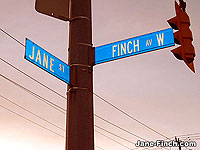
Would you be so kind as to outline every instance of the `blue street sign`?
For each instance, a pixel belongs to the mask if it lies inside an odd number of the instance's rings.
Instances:
[[[168,28],[170,29],[167,29],[151,33],[144,35],[139,36],[124,40],[116,42],[101,46],[95,48],[95,64],[98,64],[114,60],[118,59],[135,55],[144,53],[172,46],[176,45],[174,43],[173,29],[172,28]]]
[[[65,82],[69,84],[70,82],[70,67],[65,63],[54,56],[45,50],[28,39],[26,37],[26,44],[25,55],[25,59],[31,62],[37,66],[51,74],[56,77]]]

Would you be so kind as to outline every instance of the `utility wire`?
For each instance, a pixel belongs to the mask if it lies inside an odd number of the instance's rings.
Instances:
[[[123,130],[123,131],[128,133],[132,135],[145,141],[147,141],[147,140],[137,135],[136,135],[129,131],[125,129],[124,129],[121,127],[103,118],[95,114],[94,115],[94,116],[112,125],[121,130]]]
[[[0,106],[1,107],[6,110],[24,119],[38,126],[39,126],[44,129],[59,136],[63,138],[64,138],[66,137],[58,133],[56,133],[56,132],[45,127],[27,118],[9,109],[1,105]],[[104,150],[104,149],[98,146],[94,146],[102,150]]]
[[[97,148],[102,150],[106,150],[98,146],[94,146]]]
[[[29,75],[25,73],[10,63],[5,60],[1,58],[0,59],[2,61],[13,68],[26,76],[34,81],[38,83],[44,87],[48,89],[58,95],[64,99],[66,99],[66,97],[65,97],[53,90],[42,83],[38,81]],[[114,124],[109,121],[106,120],[99,116],[94,114],[94,116],[95,116],[100,119],[118,128],[136,137],[144,140],[147,141],[147,140],[130,132]]]
[[[1,95],[0,96],[1,97],[15,105],[30,113],[35,116],[45,121],[58,128],[64,131],[67,131],[63,129],[54,124],[39,116],[26,109],[19,105],[6,98]],[[105,121],[110,124],[126,132],[135,136],[134,134],[114,124],[109,121],[108,121],[97,115],[95,115],[95,116],[104,121]],[[107,130],[96,125],[95,125],[96,127],[117,137],[129,142],[129,143],[136,144],[132,142],[113,133],[109,131],[107,131]],[[16,85],[21,87],[22,86],[18,84],[11,80],[0,74],[0,76],[1,76],[6,79],[8,79],[8,81],[12,81],[11,82],[16,84]],[[116,140],[111,139],[114,141]],[[100,134],[104,135],[101,133],[100,133]],[[24,89],[23,87],[22,89]],[[51,104],[50,106],[52,106]],[[64,111],[66,111],[65,109]],[[119,142],[118,143],[119,145]]]
[[[200,138],[193,138],[195,139],[191,139],[194,140],[200,140]]]
[[[26,109],[23,107],[17,104],[5,97],[1,95],[0,96],[0,97],[6,100],[7,101],[8,101],[13,104],[28,112],[33,115],[37,117],[46,122],[47,122],[52,125],[64,131],[66,131],[66,130],[56,125],[41,117],[32,112],[27,109]],[[109,131],[110,134],[114,135],[123,139],[126,139],[121,137],[120,136],[113,133]],[[107,131],[107,130],[103,128],[96,125],[95,124],[96,127],[101,129],[105,131]],[[105,136],[104,134],[98,131],[95,132],[99,132],[97,133],[101,134]],[[110,138],[112,140],[116,142],[115,140]],[[120,143],[120,144],[124,146],[126,145],[124,145]],[[119,142],[117,142],[118,143],[119,145]],[[102,117],[101,119],[103,119]]]
[[[191,136],[200,135],[200,133],[190,133],[192,134],[187,134],[176,136],[177,137],[187,136]]]
[[[44,129],[45,129],[55,134],[64,138],[66,138],[60,134],[56,133],[56,132],[45,127],[25,117],[5,107],[1,105],[0,106],[1,107],[7,110],[8,111],[9,111],[30,122],[43,128]],[[15,105],[26,111],[35,116],[41,119],[46,122],[47,122],[52,125],[64,131],[67,131],[63,129],[54,124],[39,116],[26,109],[10,100],[1,95],[0,96],[1,97],[6,100]],[[104,136],[117,143],[131,150],[130,148],[111,138],[98,131],[95,130],[95,132],[96,132]],[[98,146],[95,147],[99,148]],[[114,135],[113,132],[112,134]],[[102,127],[101,129],[103,129]],[[117,136],[116,134],[115,136]],[[105,129],[104,130],[105,132]]]
[[[33,92],[27,89],[15,82],[9,79],[1,74],[0,75],[1,76],[7,80],[13,83],[21,88],[27,92],[28,91],[29,92],[35,96],[36,95],[36,98],[41,98],[41,96],[38,95],[34,93],[34,95]],[[58,108],[57,108],[53,106],[48,103],[45,104],[51,105],[50,106],[55,108],[60,111]],[[95,116],[98,116],[98,118],[104,120],[104,121],[106,120],[101,117],[97,115]],[[121,129],[123,129],[121,127],[114,125],[117,127]],[[42,98],[43,100],[43,102],[47,102],[45,101],[44,100],[47,100],[43,98]],[[102,129],[104,129],[98,126],[95,127]],[[109,122],[110,124],[115,125],[113,123]],[[53,103],[55,106],[60,107],[58,106]],[[66,113],[62,111],[61,111],[62,113]],[[67,111],[65,109],[62,110]],[[106,121],[108,122],[107,119]],[[127,132],[126,129],[125,131]],[[129,134],[131,133],[130,131]],[[47,103],[48,102],[49,102],[48,100]],[[109,133],[111,133],[110,131]],[[105,132],[105,129],[104,130]]]
[[[100,126],[95,125],[95,127],[100,129],[110,134],[115,136],[128,142],[135,145],[137,143],[133,143],[133,142],[128,140],[124,138],[109,131],[104,129],[105,128],[98,127]],[[130,150],[135,150],[139,148],[137,147],[133,149],[130,148],[123,144],[122,144],[119,142],[111,138],[100,132],[96,130],[94,131],[102,135],[103,136],[104,136],[113,141],[121,145],[122,146],[123,146]],[[144,149],[148,149],[148,150],[150,149],[146,148]]]
[[[194,138],[199,138],[200,136],[196,135],[198,136],[193,136],[181,137],[182,138],[191,138],[189,139]]]
[[[7,101],[8,101],[18,107],[33,115],[48,123],[62,130],[62,131],[66,131],[66,130],[54,124],[39,116],[32,112],[17,104],[5,97],[0,94],[0,97]],[[110,138],[102,133],[98,131],[94,131],[114,141],[118,143],[119,144],[120,144],[129,149],[131,149],[126,146],[118,142],[111,138]]]
[[[111,132],[103,128],[96,125],[95,126],[95,127],[100,129],[104,131],[117,137],[124,140],[125,141],[126,141],[132,144],[137,144],[133,142],[122,137]]]
[[[1,58],[0,59],[0,60],[4,62],[5,63],[19,72],[31,79],[41,85],[49,90],[54,93],[66,100],[66,97],[63,96],[57,92],[47,86],[40,82],[35,79],[29,75],[19,69],[10,63],[5,60]]]
[[[63,131],[64,131],[66,130],[58,126],[53,123],[52,123],[49,121],[43,118],[36,114],[21,106],[17,104],[5,97],[0,94],[0,97],[9,102],[18,107],[31,114],[35,116],[36,117],[37,117],[42,120],[50,124],[59,129]]]
[[[112,125],[123,131],[128,133],[141,139],[145,141],[147,141],[147,140],[130,132],[131,131],[126,130],[119,126],[101,117],[95,114],[94,115],[94,116]],[[95,126],[98,128],[96,125]],[[134,148],[137,149],[139,148]],[[147,149],[146,147],[145,149]],[[165,149],[167,149],[166,147]],[[105,130],[104,129],[104,131],[105,131]]]
[[[106,103],[114,108],[128,117],[134,120],[143,126],[156,133],[165,138],[170,139],[168,137],[164,135],[150,127],[146,125],[137,119],[133,117],[127,113],[116,106],[109,102],[105,99],[93,92],[90,92],[100,99]]]
[[[1,96],[4,100],[8,101],[13,104],[28,112],[33,115],[50,124],[64,131],[66,131],[66,130],[56,125],[41,117],[32,112],[27,109],[26,109],[23,107],[17,104],[5,97],[0,94],[0,98]],[[137,137],[137,136],[130,132],[116,125],[111,122],[106,120],[103,118],[99,116],[94,114],[94,116],[95,116],[100,119],[118,128],[128,133]],[[140,137],[138,138],[140,138],[144,140],[146,140]]]
[[[199,134],[200,134],[200,133],[191,133],[192,134],[187,134],[174,136],[169,139],[175,139],[173,138],[177,137],[185,139],[189,138],[189,140],[193,140],[193,138],[197,138],[200,137],[200,136]],[[199,136],[198,136],[198,135],[199,135]]]
[[[126,149],[132,150],[132,149],[123,144],[122,144],[119,142],[111,138],[100,132],[96,130],[94,131],[97,132],[99,134],[100,134],[105,137],[117,143],[122,146],[128,148]]]
[[[25,47],[25,45],[15,38],[11,35],[1,28],[0,29],[1,31],[14,40],[21,45]]]
[[[56,133],[56,132],[45,127],[25,117],[5,107],[1,105],[0,106],[1,107],[14,114],[34,124],[41,127],[42,128],[55,134],[61,137],[66,138],[60,134]],[[45,119],[44,119],[37,115],[33,113],[19,105],[15,103],[1,95],[0,96],[1,97],[6,100],[19,107],[35,116],[43,120],[44,121],[45,121],[58,128],[64,131],[67,131],[50,122]],[[118,143],[119,144],[120,144],[126,147],[126,146],[116,141],[111,138],[110,138],[107,136],[98,131],[94,131],[110,139],[111,140],[112,140]],[[100,149],[105,150],[99,147],[99,146],[94,146]]]
[[[41,127],[42,128],[55,134],[61,137],[66,138],[60,134],[56,133],[56,132],[45,127],[25,117],[5,107],[1,105],[0,106],[1,107],[14,114],[34,124]],[[57,127],[62,130],[65,130],[51,123],[45,119],[44,119],[37,115],[33,113],[19,105],[13,102],[1,95],[0,96],[1,97],[6,100],[19,107],[28,112],[41,119],[51,124],[52,125],[56,126]],[[110,139],[111,140],[112,140],[118,143],[119,144],[123,145],[124,146],[126,146],[122,144],[116,141],[111,138],[110,138],[107,136],[98,131],[94,131]],[[104,149],[98,146],[94,146],[102,150],[104,150]]]
[[[47,86],[40,82],[35,79],[29,75],[25,73],[11,64],[1,58],[0,59],[0,60],[4,62],[12,67],[21,73],[33,80],[43,86],[56,94],[65,99],[67,98],[63,96],[57,92],[53,90]],[[4,30],[0,28],[0,30],[14,40],[24,47],[26,47],[24,44],[11,35]]]
[[[48,130],[48,131],[53,133],[59,136],[64,138],[64,136],[55,132],[54,131],[47,128],[29,119],[11,110],[1,105],[0,106],[1,107],[14,114],[32,123],[39,126],[44,129]]]
[[[3,59],[1,57],[0,60],[9,65],[15,69],[28,77],[37,82],[43,86],[47,88],[57,94],[65,99],[65,97],[58,93],[54,91],[40,82],[28,75],[14,66]],[[145,140],[145,141],[147,140],[130,132],[114,124],[109,121],[106,120],[99,116],[94,114],[96,117],[114,126],[132,135],[141,139]]]
[[[28,89],[19,84],[15,82],[10,79],[9,79],[3,75],[1,73],[0,76],[12,83],[19,87],[25,91],[32,95],[41,101],[50,106],[63,113],[66,113],[64,112],[63,111],[67,111],[66,110],[50,101],[44,98]],[[62,111],[60,110],[64,110]]]

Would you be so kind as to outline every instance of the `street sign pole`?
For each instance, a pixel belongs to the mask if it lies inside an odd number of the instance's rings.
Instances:
[[[71,0],[71,8],[70,12],[69,37],[69,58],[68,64],[70,67],[70,84],[68,85],[67,98],[67,107],[66,144],[66,150],[94,150],[94,132],[93,109],[93,93],[92,95],[93,89],[93,64],[94,56],[92,48],[92,32],[91,9],[91,0]]]

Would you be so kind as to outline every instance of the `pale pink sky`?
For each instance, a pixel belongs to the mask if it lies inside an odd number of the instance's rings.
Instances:
[[[200,133],[200,69],[200,61],[199,57],[200,41],[200,0],[187,0],[187,11],[191,20],[191,27],[193,34],[194,40],[193,44],[196,50],[195,64],[196,74],[192,73],[185,64],[174,57],[170,51],[173,47],[149,53],[98,65],[94,67],[94,92],[125,111],[147,125],[167,136],[172,137],[176,135],[195,133]],[[167,20],[175,16],[174,4],[174,0],[93,0],[93,42],[94,46],[98,46],[123,39],[168,28]],[[68,61],[68,34],[69,27],[67,22],[62,21],[37,13],[34,8],[35,0],[0,0],[0,27],[12,35],[24,44],[27,37],[60,59],[67,63]],[[54,134],[15,115],[0,107],[0,148],[6,150],[65,150],[65,139]],[[63,95],[66,96],[66,84],[32,64],[24,59],[24,48],[0,31],[0,57],[4,59],[46,85]],[[25,92],[6,80],[0,77],[0,94],[17,103],[63,128],[65,128],[65,115],[40,102],[38,99]],[[164,139],[161,136],[147,129],[136,122],[128,118],[103,102],[94,96],[94,103],[95,113],[112,122],[136,134],[149,140]],[[0,73],[66,109],[66,103],[63,99],[41,86],[31,80],[4,63],[0,60]],[[0,97],[0,104],[27,117],[60,134],[65,135],[63,131],[52,126],[20,109]],[[128,149],[95,132],[95,145],[107,150],[124,150]],[[131,141],[136,142],[138,139],[96,118],[95,124],[102,127]],[[131,148],[136,146],[99,130],[103,133]]]

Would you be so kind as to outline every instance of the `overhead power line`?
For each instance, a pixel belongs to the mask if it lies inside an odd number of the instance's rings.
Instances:
[[[99,134],[100,134],[105,137],[115,142],[116,143],[117,143],[122,146],[128,148],[126,149],[132,150],[132,149],[121,143],[111,138],[100,132],[96,130],[94,131],[97,132]]]
[[[94,146],[97,148],[102,150],[106,150],[98,146]]]
[[[137,143],[131,142],[133,141],[127,140],[127,139],[122,137],[107,130],[103,128],[96,125],[95,126],[95,127],[100,129],[110,134],[123,140],[130,143],[135,145]],[[100,134],[108,138],[111,138],[105,135],[100,132]],[[130,150],[135,150],[139,148],[137,147],[133,149]],[[99,133],[99,131],[96,130],[94,131]],[[149,150],[149,148],[144,148],[147,149]],[[114,141],[116,140],[111,139]],[[119,144],[119,143],[118,142],[118,144]],[[125,146],[125,145],[124,144],[124,146]],[[128,147],[127,146],[127,148],[128,148]],[[129,147],[129,149],[130,149],[130,148]]]
[[[62,128],[47,120],[32,112],[25,108],[21,106],[16,103],[15,103],[7,98],[3,96],[0,94],[0,97],[7,101],[20,108],[27,112],[40,119],[50,124],[59,129],[63,131],[64,131],[66,130]]]
[[[34,124],[41,127],[42,128],[51,132],[61,137],[66,138],[60,134],[59,134],[56,132],[45,127],[40,124],[33,121],[32,120],[25,117],[5,107],[1,105],[0,106],[1,107],[14,114]],[[41,119],[46,122],[47,122],[52,125],[64,131],[67,131],[63,129],[54,124],[39,116],[26,109],[10,100],[1,95],[0,96],[0,97],[4,99],[17,106],[18,107],[19,107],[24,110],[37,117]],[[117,141],[111,138],[100,132],[95,130],[95,132],[96,132],[104,136],[117,143],[131,150],[131,149]],[[101,148],[97,146],[95,146],[98,148]],[[116,135],[116,136],[120,137],[117,135]],[[105,129],[104,130],[105,132]]]
[[[36,115],[36,114],[32,112],[27,109],[26,109],[23,107],[17,104],[5,97],[0,94],[0,97],[7,101],[20,108],[33,115],[50,124],[62,130],[62,131],[66,131],[66,130],[58,126],[43,118],[38,115]],[[119,144],[129,149],[131,149],[126,146],[120,143],[109,137],[98,131],[94,131],[108,138],[113,141],[114,141]],[[19,116],[22,117],[22,115]],[[30,119],[29,120],[30,122]]]
[[[64,131],[66,131],[66,130],[54,124],[43,118],[38,115],[37,115],[29,110],[24,108],[24,107],[21,106],[17,104],[5,97],[1,95],[0,96],[0,97],[6,100],[7,101],[8,101],[13,104],[29,113],[37,117],[50,124]],[[124,140],[126,139],[122,137],[109,131],[108,131],[105,129],[96,125],[95,124],[96,127],[101,129],[102,130],[106,132],[108,132],[113,135]],[[97,133],[101,134],[105,136],[104,134],[98,131],[95,132],[99,132]],[[116,141],[114,139],[110,138],[111,139],[114,141]],[[124,146],[126,145],[124,145],[120,143],[120,144]],[[118,143],[119,145],[119,142],[117,142]],[[101,119],[103,119],[102,117]]]
[[[200,140],[200,136],[199,138],[195,138],[191,140]]]
[[[1,58],[0,59],[0,60],[7,64],[15,69],[28,77],[33,80],[45,87],[47,88],[58,95],[65,99],[65,97],[58,93],[54,91],[40,82],[28,75],[19,69],[14,66],[8,62]],[[99,116],[94,114],[96,117],[114,126],[132,135],[141,139],[145,140],[145,141],[147,140],[143,138],[128,131],[118,126],[107,120],[106,120]]]
[[[117,137],[124,140],[125,141],[126,141],[132,144],[137,144],[133,142],[122,137],[107,130],[103,128],[96,125],[95,126],[95,127],[100,129],[104,131]]]
[[[169,140],[171,139],[157,131],[143,123],[137,119],[133,117],[121,109],[109,102],[105,99],[93,92],[90,93],[92,93],[97,97],[103,101],[117,110],[125,115],[133,120],[134,120],[143,126],[156,133],[165,138],[169,139]]]
[[[114,126],[119,129],[132,135],[145,141],[147,141],[147,140],[137,135],[136,135],[129,131],[125,129],[124,129],[121,127],[103,118],[95,114],[94,115],[94,116],[112,125],[113,126]]]
[[[99,116],[95,114],[94,114],[96,117],[114,126],[132,135],[141,139],[145,140],[146,141],[145,139],[130,132],[129,131],[122,128],[118,126],[107,120],[106,120]],[[51,90],[53,89],[51,89],[48,87],[47,87],[40,82],[39,82],[35,79],[31,77],[22,71],[15,67],[11,64],[4,60],[5,59],[0,58],[0,60],[4,62],[12,67],[22,73],[30,78],[35,81],[47,88]],[[63,97],[65,100],[65,97],[64,97],[58,93],[57,92],[55,93],[60,95],[59,96]],[[55,92],[54,90],[53,92]]]
[[[21,45],[25,47],[25,45],[14,37],[7,32],[1,28],[0,29],[1,31],[8,36],[14,40]]]
[[[52,124],[52,123],[48,121],[43,118],[42,118],[39,116],[33,113],[26,109],[25,109],[21,106],[17,104],[6,98],[1,95],[0,96],[1,97],[15,105],[16,105],[26,111],[34,115],[35,116],[36,116],[41,119],[49,123],[54,126],[55,126],[60,129],[64,131],[66,131],[64,129],[57,126],[58,125]],[[128,133],[141,139],[145,140],[147,140],[134,134],[129,131],[124,129],[119,126],[118,126],[111,122],[103,118],[98,115],[94,114],[96,117],[114,126]],[[66,111],[65,109],[64,111]]]
[[[8,65],[16,70],[29,78],[34,81],[46,88],[52,92],[56,94],[66,100],[66,97],[63,96],[57,92],[45,85],[32,77],[19,69],[7,61],[1,58],[0,59],[0,60],[7,64]]]
[[[119,129],[132,135],[141,139],[145,141],[147,141],[147,140],[137,135],[136,135],[129,131],[124,129],[121,127],[103,118],[95,114],[94,115],[94,116],[112,125],[113,126],[114,126]],[[110,132],[111,131],[108,131],[104,129],[104,131],[109,133]],[[98,128],[100,127],[98,126],[94,125]],[[113,135],[115,133],[110,133],[111,134]],[[170,149],[164,148],[168,150]],[[135,149],[137,149],[136,147]],[[145,149],[147,149],[146,147]],[[102,127],[102,129],[103,129],[103,128]],[[118,135],[117,136],[118,138]],[[133,150],[133,149],[132,148],[132,150]]]
[[[144,138],[138,136],[120,127],[116,125],[109,121],[108,121],[97,115],[95,115],[95,116],[104,121],[105,121],[110,124],[126,132],[139,138],[144,139]],[[30,94],[33,94],[33,92],[31,92],[31,91],[27,89],[15,82],[9,79],[1,74],[0,75],[1,76],[7,80],[13,83],[18,86],[24,90],[24,88],[27,93],[27,91],[32,93]],[[63,113],[65,113],[66,111],[67,110],[63,109],[62,108],[63,111],[60,111]],[[36,97],[37,99],[38,97],[39,96],[39,98],[42,97],[38,95]],[[45,103],[48,104],[50,103]],[[34,95],[35,96],[35,92]],[[48,100],[47,102],[49,102]],[[52,106],[51,104],[50,106]],[[59,110],[58,108],[57,110]],[[65,112],[62,112],[64,111],[65,111]],[[63,128],[62,130],[64,130]],[[44,98],[43,99],[44,101]]]
[[[200,136],[187,136],[185,137],[178,137],[180,138],[191,139],[196,138],[200,138]]]
[[[36,125],[50,132],[59,136],[63,138],[64,138],[66,137],[58,133],[43,126],[38,123],[35,122],[19,114],[15,112],[0,104],[0,107],[18,116]],[[102,150],[106,150],[98,146],[94,146]]]
[[[50,101],[44,98],[28,89],[17,83],[8,78],[1,74],[0,75],[0,76],[12,83],[19,87],[25,91],[32,95],[41,101],[57,110],[65,114],[65,112],[63,112],[63,111],[67,111],[66,110]],[[64,110],[62,111],[60,110]]]
[[[193,136],[200,135],[200,133],[193,133],[189,134],[185,134],[176,136],[177,137],[189,136]]]
[[[59,136],[64,138],[64,136],[58,133],[43,126],[38,123],[35,122],[17,113],[1,105],[0,106],[1,107],[14,114],[32,123],[38,126],[39,126],[44,129],[49,131],[50,132],[51,132]]]
[[[43,86],[56,94],[65,99],[67,98],[63,96],[57,92],[53,90],[47,86],[40,82],[35,79],[29,75],[17,68],[13,65],[4,60],[5,59],[0,58],[0,60],[7,64],[21,73],[33,80]],[[0,29],[1,31],[11,38],[24,47],[26,47],[23,43],[18,40],[7,32],[1,28]]]

